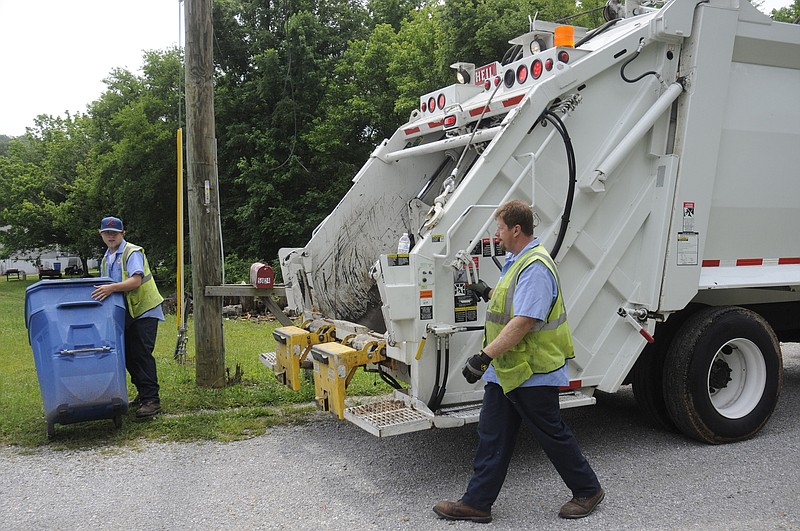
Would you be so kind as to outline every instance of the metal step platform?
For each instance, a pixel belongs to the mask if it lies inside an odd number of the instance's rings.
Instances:
[[[481,403],[441,407],[435,415],[415,409],[406,401],[395,398],[345,408],[343,416],[347,420],[378,437],[384,437],[435,428],[450,428],[478,422],[481,409]],[[571,390],[560,394],[559,399],[561,409],[595,404],[597,399],[579,390]]]
[[[274,372],[276,367],[276,360],[277,362],[276,352],[264,352],[259,355],[260,360],[266,367]]]

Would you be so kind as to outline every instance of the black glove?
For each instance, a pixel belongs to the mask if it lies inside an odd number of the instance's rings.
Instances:
[[[465,287],[466,289],[475,293],[481,297],[485,302],[489,302],[490,298],[489,294],[492,288],[483,281],[479,279],[477,283],[471,284],[467,284]]]
[[[482,351],[478,354],[474,355],[467,360],[463,369],[462,373],[468,383],[473,384],[479,380],[488,368],[492,361],[492,359]]]

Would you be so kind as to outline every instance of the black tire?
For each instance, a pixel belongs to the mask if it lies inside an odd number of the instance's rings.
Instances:
[[[54,428],[55,423],[52,421],[47,420],[49,421],[46,421],[46,434],[49,440],[55,436],[55,426]]]
[[[119,429],[121,428],[123,424],[122,415],[115,415],[112,420],[114,425],[115,429]]]
[[[770,325],[756,313],[741,307],[712,307],[701,310],[687,319],[671,343],[665,360],[664,385],[667,409],[675,425],[688,436],[703,442],[714,444],[728,443],[751,438],[765,425],[775,408],[782,387],[783,369],[780,345]]]
[[[669,413],[664,395],[663,376],[664,359],[667,346],[661,347],[657,337],[657,342],[646,347],[637,360],[632,370],[632,389],[639,408],[647,415],[650,420],[660,428],[673,432],[678,430]]]

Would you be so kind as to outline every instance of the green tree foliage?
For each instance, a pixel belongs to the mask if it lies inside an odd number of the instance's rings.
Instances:
[[[340,188],[330,174],[311,165],[315,155],[305,137],[320,112],[320,104],[331,85],[331,74],[347,48],[348,40],[367,35],[367,12],[359,1],[256,2],[228,0],[215,3],[214,17],[220,50],[216,98],[216,113],[219,150],[220,185],[225,245],[244,255],[268,259],[276,255],[278,247],[303,244],[312,228],[335,204],[341,194]],[[219,28],[231,31],[224,36]]]
[[[173,270],[175,265],[177,173],[176,138],[178,119],[179,86],[182,74],[181,57],[177,49],[165,52],[150,51],[144,55],[143,76],[136,76],[125,70],[115,70],[105,81],[108,88],[99,99],[91,104],[89,111],[94,123],[94,141],[91,172],[100,209],[94,211],[94,216],[114,215],[122,218],[126,226],[127,238],[146,249],[151,265]],[[91,226],[98,224],[96,218]]]
[[[800,0],[794,0],[794,2],[788,6],[775,10],[773,10],[771,15],[774,20],[784,22],[792,23],[796,24],[800,23]]]
[[[0,158],[0,182],[3,192],[0,196],[0,225],[9,227],[6,231],[0,232],[0,240],[7,255],[17,251],[34,251],[52,248],[56,244],[60,244],[63,252],[85,252],[82,246],[69,237],[73,220],[65,216],[65,210],[72,188],[84,169],[84,161],[90,149],[86,117],[80,116],[63,118],[39,115],[24,136],[10,141],[7,155]]]

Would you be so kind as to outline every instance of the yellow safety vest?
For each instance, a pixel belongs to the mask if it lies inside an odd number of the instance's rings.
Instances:
[[[574,348],[555,264],[546,249],[540,244],[519,256],[494,289],[487,311],[485,330],[486,345],[495,339],[506,324],[514,317],[513,304],[513,297],[520,274],[536,261],[540,261],[550,270],[556,281],[558,294],[544,322],[539,322],[533,328],[519,343],[503,354],[494,359],[492,363],[504,393],[510,392],[535,374],[546,374],[561,368],[567,359],[574,358]]]
[[[125,293],[125,298],[130,315],[135,319],[162,303],[164,299],[159,292],[150,269],[148,261],[144,252],[143,248],[126,242],[121,258],[122,278],[123,281],[130,277],[127,271],[127,261],[129,256],[134,252],[141,252],[144,266],[144,273],[142,283],[138,288]],[[101,272],[103,276],[108,276],[108,263],[104,255],[101,265]]]

